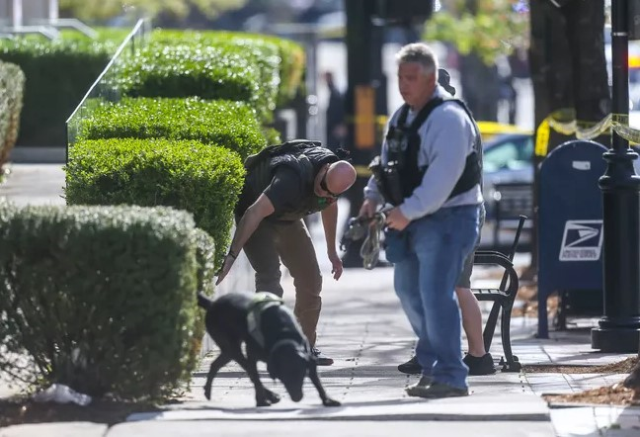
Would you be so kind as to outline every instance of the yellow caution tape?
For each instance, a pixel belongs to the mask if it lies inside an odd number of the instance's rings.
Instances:
[[[536,134],[535,156],[546,156],[548,147],[550,132],[549,119],[547,116],[542,122],[538,128]]]
[[[605,134],[610,134],[612,129],[618,135],[634,145],[640,144],[640,130],[629,127],[629,116],[626,114],[609,114],[602,120],[598,122],[593,122],[577,121],[575,117],[575,111],[571,109],[563,109],[555,112],[543,120],[537,130],[537,135],[535,149],[536,156],[546,156],[548,152],[548,147],[550,132],[550,128],[559,133],[566,136],[575,135],[577,139],[586,140],[591,140]]]

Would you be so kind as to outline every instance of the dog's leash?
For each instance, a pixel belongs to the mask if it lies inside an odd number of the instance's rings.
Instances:
[[[349,222],[349,226],[343,237],[342,248],[344,250],[346,245],[345,241],[350,241],[350,244],[365,237],[359,253],[363,260],[363,268],[371,270],[378,264],[380,249],[380,234],[385,226],[386,216],[384,210],[375,213],[373,217],[369,218],[360,217],[356,218],[352,218]]]

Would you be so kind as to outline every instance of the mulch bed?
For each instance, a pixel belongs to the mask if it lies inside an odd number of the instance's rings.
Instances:
[[[525,373],[552,373],[575,374],[607,373],[616,374],[628,374],[638,363],[638,356],[628,358],[620,362],[597,366],[581,365],[524,365],[522,371]]]
[[[543,395],[543,399],[551,404],[578,404],[601,405],[640,406],[640,392],[636,396],[634,390],[625,388],[621,383],[610,386],[606,386],[588,390],[582,392],[565,394],[551,394]],[[604,374],[608,373],[613,374],[628,374],[637,366],[639,361],[638,357],[631,357],[619,362],[605,365],[596,366],[574,365],[556,366],[558,365],[528,365],[523,367],[523,372],[528,373],[552,373],[575,374],[587,374],[595,373]]]
[[[0,427],[22,424],[34,423],[82,421],[112,425],[123,422],[130,414],[141,412],[159,411],[158,406],[149,404],[119,402],[104,400],[95,400],[89,405],[84,407],[73,404],[39,403],[23,398],[15,398],[11,399],[0,399]]]
[[[548,403],[557,404],[578,404],[601,405],[638,406],[640,406],[640,398],[634,400],[634,391],[623,387],[622,384],[614,384],[616,385],[597,388],[577,393],[565,394],[557,394],[543,395],[543,397]]]

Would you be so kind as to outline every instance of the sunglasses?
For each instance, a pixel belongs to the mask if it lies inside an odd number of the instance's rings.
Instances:
[[[327,175],[328,173],[328,169],[327,169],[324,174],[320,182],[320,188],[328,194],[333,198],[336,199],[339,197],[339,194],[332,193],[328,188],[326,182]]]

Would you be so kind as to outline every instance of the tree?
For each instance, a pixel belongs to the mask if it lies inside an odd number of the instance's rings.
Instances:
[[[535,107],[535,127],[545,127],[550,118],[568,125],[579,121],[588,125],[602,120],[610,111],[611,107],[604,50],[604,33],[605,13],[604,0],[592,0],[588,1],[566,0],[555,2],[563,5],[559,8],[549,0],[531,2],[531,39],[529,55],[531,68]],[[538,168],[547,153],[564,142],[576,138],[572,131],[559,132],[554,129],[546,130],[544,134],[537,130],[534,141],[536,148],[534,159],[534,207],[537,212]],[[533,243],[532,265],[522,277],[532,279],[537,273],[537,243]],[[605,145],[610,145],[610,138],[607,133],[593,139]],[[534,214],[534,230],[533,241],[536,242],[537,214]],[[539,133],[545,136],[548,131],[548,141],[538,141]]]
[[[242,7],[248,0],[126,0],[60,0],[61,14],[73,16],[80,19],[92,21],[109,19],[135,10],[143,15],[154,17],[161,13],[171,14],[180,17],[184,17],[194,8],[210,18],[214,18],[225,11]]]
[[[528,42],[528,17],[526,3],[521,0],[443,0],[441,10],[434,13],[425,26],[425,39],[451,43],[461,55],[460,69],[463,97],[478,120],[497,121],[498,105],[501,83],[496,61],[499,56],[509,55],[516,49],[526,47]]]

